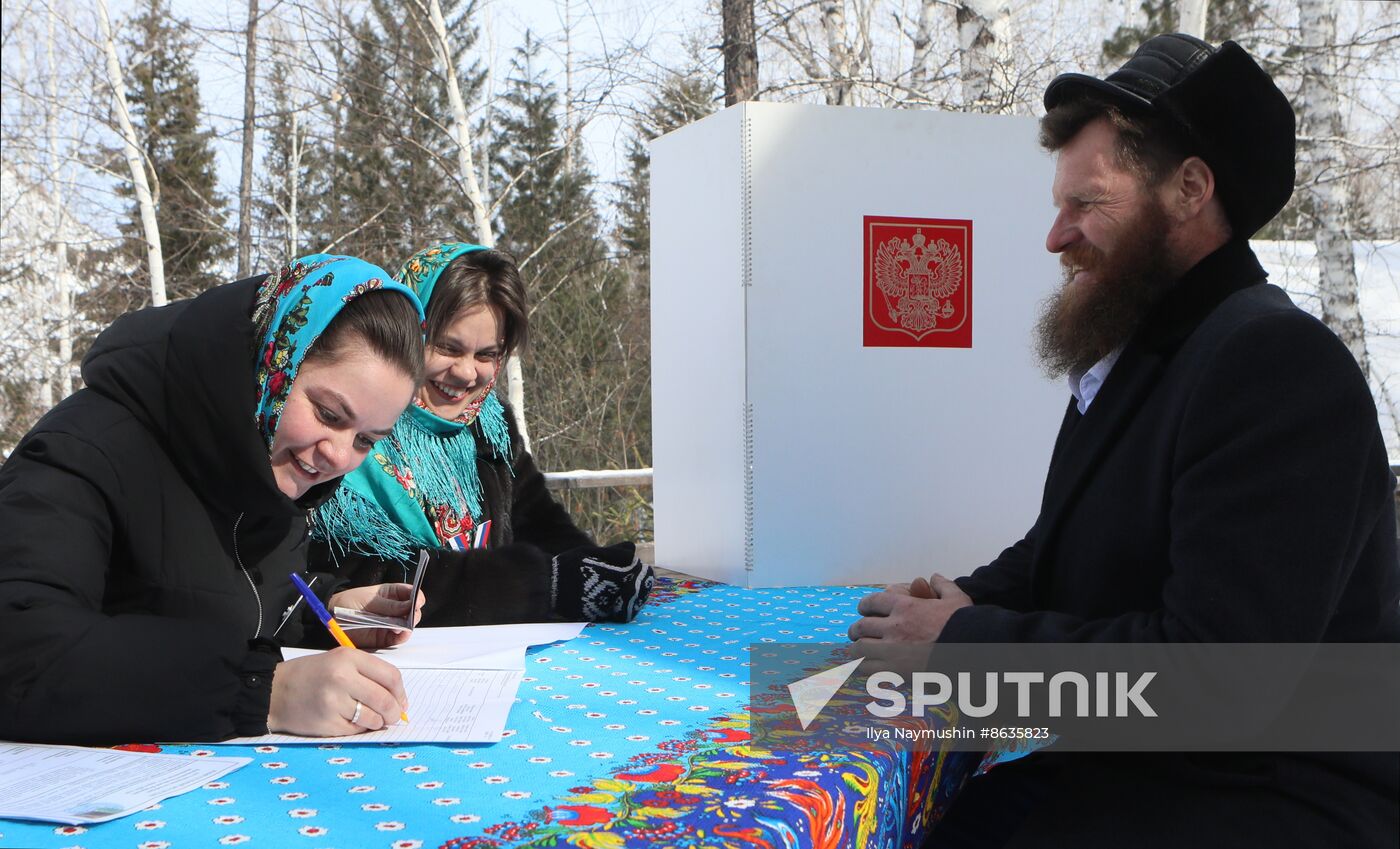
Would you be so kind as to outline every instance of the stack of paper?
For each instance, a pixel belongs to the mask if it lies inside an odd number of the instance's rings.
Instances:
[[[412,611],[417,610],[417,601],[423,579],[429,559],[429,551],[420,551],[412,584],[408,616],[399,618],[370,613],[363,610],[337,607],[331,613],[341,628],[348,630],[364,628],[386,628],[396,631],[413,631],[415,627]]]
[[[77,826],[109,821],[145,809],[162,800],[194,790],[252,761],[247,757],[203,757],[36,744],[0,743],[0,818],[48,821]]]

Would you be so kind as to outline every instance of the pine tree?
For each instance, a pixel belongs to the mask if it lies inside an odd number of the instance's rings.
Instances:
[[[570,261],[592,264],[607,252],[598,234],[602,223],[590,194],[594,176],[578,156],[571,171],[567,167],[562,130],[557,114],[559,107],[557,90],[538,73],[536,62],[541,45],[527,31],[524,46],[517,49],[493,138],[493,183],[502,196],[500,208],[500,245],[521,259],[561,272]]]
[[[457,177],[456,143],[449,133],[452,121],[446,81],[439,69],[429,25],[413,5],[390,0],[375,0],[373,8],[388,42],[395,69],[389,137],[393,149],[391,179],[402,200],[397,222],[399,243],[394,268],[416,250],[434,242],[461,236],[463,225],[471,220],[464,189]],[[474,3],[458,11],[459,3],[446,0],[441,7],[458,52],[454,59],[464,100],[469,104],[478,99],[485,74],[474,64],[462,71],[462,58],[476,42],[477,32],[469,23]]]
[[[158,185],[156,212],[161,235],[168,292],[171,299],[192,296],[224,280],[227,262],[233,255],[234,241],[227,225],[227,200],[217,191],[218,179],[211,129],[201,127],[201,100],[198,75],[193,66],[194,44],[186,22],[173,16],[167,0],[145,0],[125,39],[129,88],[127,94],[145,158]],[[145,262],[141,228],[134,200],[127,219],[119,226],[123,241],[106,259],[119,260],[134,271],[121,292],[98,296],[97,313],[113,314],[149,301],[147,273],[140,270]],[[118,192],[130,198],[129,188]]]
[[[341,70],[337,97],[326,102],[332,133],[310,145],[308,168],[312,183],[307,187],[309,198],[307,250],[350,253],[382,265],[391,260],[396,247],[391,235],[394,216],[401,201],[390,182],[390,155],[387,130],[388,94],[392,64],[378,32],[367,18],[348,26],[349,42],[334,47]]]
[[[642,115],[634,124],[627,155],[628,175],[622,185],[618,209],[620,219],[615,236],[624,253],[643,274],[649,267],[649,208],[650,180],[648,143],[658,137],[713,113],[718,93],[712,80],[696,69],[686,74],[675,74],[663,83]]]
[[[567,158],[557,90],[543,77],[537,63],[540,44],[527,34],[525,45],[517,51],[492,137],[498,140],[492,151],[492,183],[501,200],[498,243],[521,261],[531,300],[531,343],[522,360],[534,438],[534,452],[542,469],[624,468],[650,463],[649,344],[644,317],[639,320],[623,273],[609,253],[602,219],[594,198],[595,178],[580,151]],[[581,523],[602,539],[643,534],[650,523],[645,497],[631,491],[599,490],[565,496]]]
[[[336,241],[336,250],[352,252],[393,271],[413,252],[435,242],[458,238],[470,219],[465,194],[456,177],[455,143],[446,130],[451,121],[445,83],[437,68],[426,23],[416,19],[413,5],[374,0],[368,17],[354,24],[352,45],[344,58],[340,100],[331,104],[333,133],[309,154],[308,167],[315,180],[310,244],[317,248]],[[456,60],[460,69],[464,53],[475,43],[476,31],[469,23],[475,5],[446,2],[443,7],[459,49]],[[464,98],[469,102],[478,97],[484,75],[474,64],[458,71]]]
[[[697,67],[687,72],[675,74],[664,81],[641,116],[635,121],[628,147],[628,173],[620,188],[617,225],[613,235],[622,252],[621,270],[625,276],[625,322],[617,337],[635,347],[624,360],[636,364],[623,370],[627,381],[626,406],[619,409],[620,429],[637,443],[630,465],[647,466],[651,465],[650,340],[650,160],[647,142],[713,113],[719,94],[714,80]],[[650,501],[641,493],[623,493],[601,503],[610,525],[618,535],[646,535],[652,526]]]

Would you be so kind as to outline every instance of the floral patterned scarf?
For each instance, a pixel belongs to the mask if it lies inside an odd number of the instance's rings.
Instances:
[[[510,462],[510,437],[504,409],[494,393],[495,376],[458,418],[449,422],[416,403],[400,417],[389,437],[379,442],[364,464],[346,476],[335,497],[318,508],[313,519],[313,536],[333,542],[338,549],[393,560],[407,561],[421,548],[465,547],[472,530],[487,518],[477,465],[479,439],[497,457]],[[486,248],[453,241],[420,251],[405,263],[397,279],[418,294],[426,309],[442,271],[457,257]]]
[[[377,266],[353,257],[322,254],[314,254],[294,260],[266,278],[258,291],[252,316],[258,341],[256,379],[257,389],[256,423],[267,446],[271,449],[279,420],[297,373],[308,351],[344,306],[360,295],[379,289],[399,291],[409,297],[422,319],[424,309],[412,289],[392,280],[386,272]]]

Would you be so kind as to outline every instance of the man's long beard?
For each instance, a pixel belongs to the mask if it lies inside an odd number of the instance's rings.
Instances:
[[[1109,255],[1087,244],[1073,247],[1060,256],[1064,272],[1064,285],[1046,301],[1035,329],[1035,351],[1046,374],[1053,377],[1083,372],[1112,351],[1125,344],[1149,312],[1175,281],[1167,270],[1169,257],[1166,242],[1170,221],[1161,204],[1153,202],[1143,211],[1120,247]],[[1071,282],[1077,270],[1091,270],[1094,278],[1074,286]]]

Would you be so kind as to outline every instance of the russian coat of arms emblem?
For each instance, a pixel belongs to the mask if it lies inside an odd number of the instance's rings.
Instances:
[[[888,218],[865,216],[864,345],[868,347],[971,347],[972,310],[971,249],[971,220]]]

